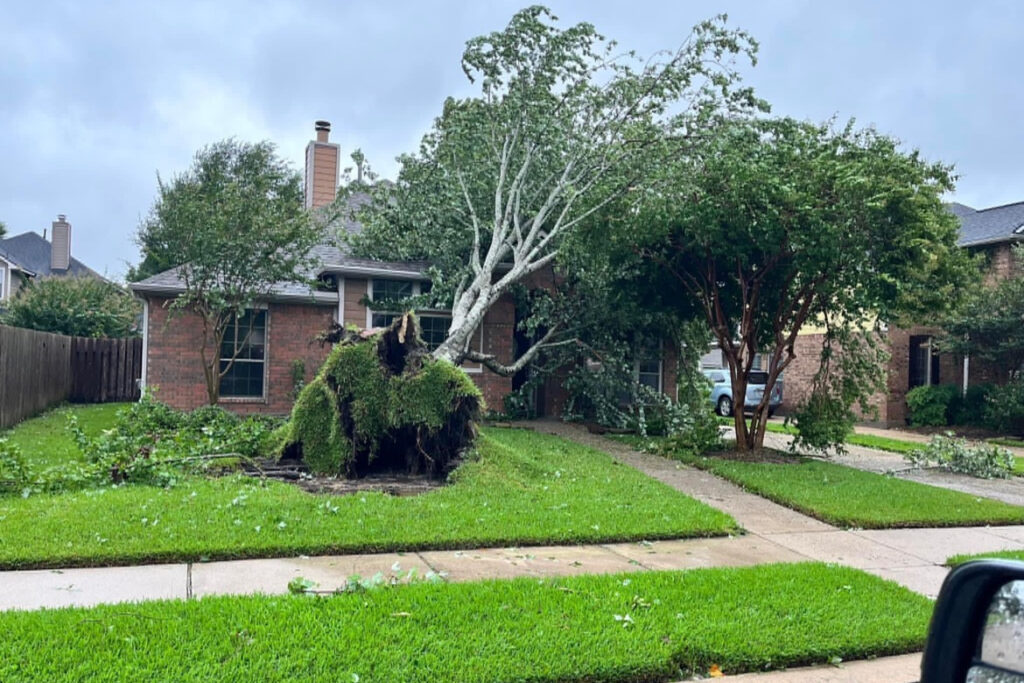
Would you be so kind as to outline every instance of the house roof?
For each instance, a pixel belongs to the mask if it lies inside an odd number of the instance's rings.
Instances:
[[[329,239],[312,249],[312,255],[317,265],[307,276],[311,278],[324,274],[346,275],[360,277],[382,277],[400,279],[424,279],[430,264],[420,261],[389,261],[352,257],[347,246],[334,239]],[[282,282],[274,285],[271,296],[276,300],[304,301],[314,303],[334,303],[338,302],[337,293],[314,290],[303,284]],[[183,292],[185,288],[177,267],[130,285],[131,290],[141,293],[172,294]],[[350,211],[344,213],[330,225],[330,231],[357,235],[362,229],[362,225],[354,219]],[[361,207],[371,199],[366,192],[354,192],[349,197],[349,210]]]
[[[36,232],[26,232],[4,239],[0,239],[0,253],[4,258],[30,274],[41,276],[58,275],[90,276],[103,279],[101,275],[72,256],[68,270],[51,271],[51,256],[52,244]]]
[[[963,247],[972,247],[1024,239],[1024,201],[1010,204],[978,210],[962,204],[954,203],[948,207],[960,220],[960,236],[957,244]]]

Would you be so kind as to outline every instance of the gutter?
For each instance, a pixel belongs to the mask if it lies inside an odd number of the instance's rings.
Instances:
[[[338,292],[325,292],[311,291],[303,294],[276,294],[272,293],[266,297],[262,297],[259,299],[271,302],[284,302],[307,303],[315,305],[336,305],[338,301]],[[176,296],[185,292],[184,288],[162,285],[152,285],[134,284],[129,287],[135,295],[144,295],[148,294]]]

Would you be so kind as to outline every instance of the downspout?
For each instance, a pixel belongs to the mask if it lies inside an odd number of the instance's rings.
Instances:
[[[147,298],[142,298],[143,306],[142,340],[142,363],[140,381],[140,400],[147,387],[148,365],[148,349],[149,317],[149,302]]]
[[[962,391],[962,396],[966,398],[969,382],[969,363],[970,359],[969,355],[965,354],[963,360],[963,368]]]

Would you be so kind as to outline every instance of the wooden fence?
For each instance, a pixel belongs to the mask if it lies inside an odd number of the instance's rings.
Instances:
[[[139,396],[138,380],[141,376],[142,358],[142,338],[110,339],[74,338],[71,348],[72,388],[68,399],[73,402],[94,403],[137,400]]]
[[[66,400],[70,394],[73,382],[71,356],[72,337],[5,326],[0,326],[0,429],[10,427],[25,418],[41,411],[53,404]]]
[[[5,429],[57,403],[68,400],[79,402],[135,401],[139,396],[138,380],[141,376],[142,354],[142,339],[85,339],[0,325],[0,429]]]

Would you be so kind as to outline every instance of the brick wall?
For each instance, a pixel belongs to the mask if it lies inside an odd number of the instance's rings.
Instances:
[[[265,388],[266,397],[262,399],[222,399],[221,405],[235,412],[246,413],[286,414],[291,410],[293,389],[292,364],[296,358],[305,362],[305,380],[309,380],[323,362],[327,352],[312,339],[332,322],[335,307],[273,303],[268,307]],[[149,299],[147,354],[147,386],[156,388],[156,398],[178,409],[189,410],[207,403],[206,385],[200,357],[201,331],[199,318],[192,314],[179,313],[171,314],[166,307],[167,299]]]

